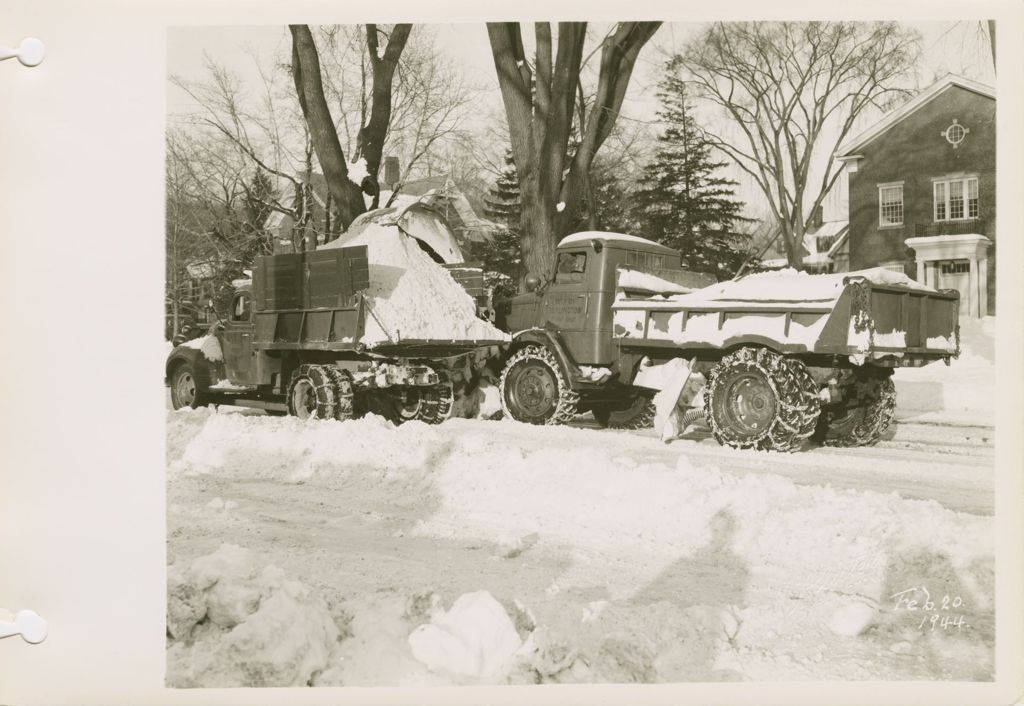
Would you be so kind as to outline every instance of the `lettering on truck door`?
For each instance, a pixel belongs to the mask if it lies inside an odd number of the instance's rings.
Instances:
[[[587,310],[586,281],[587,252],[561,252],[558,256],[554,283],[543,296],[544,320],[564,331],[577,331],[584,328]]]
[[[244,291],[235,294],[229,318],[224,330],[225,344],[225,365],[230,382],[237,384],[251,384],[255,372],[253,368],[254,352],[252,346],[253,325],[252,320],[252,301],[250,292]]]

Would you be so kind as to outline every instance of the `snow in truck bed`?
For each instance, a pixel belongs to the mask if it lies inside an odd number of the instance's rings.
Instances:
[[[365,331],[360,341],[370,347],[408,340],[505,341],[509,336],[476,315],[476,303],[442,266],[433,261],[413,238],[403,235],[396,226],[370,224],[354,238],[338,244],[326,244],[324,248],[366,245],[368,252],[370,286],[365,292],[365,301],[368,310]]]
[[[835,302],[845,287],[845,279],[859,277],[879,285],[897,285],[920,291],[937,291],[920,284],[905,275],[880,268],[874,268],[859,271],[830,274],[810,274],[790,269],[748,275],[740,279],[714,284],[691,292],[674,294],[666,299],[677,304],[701,304],[722,301],[767,302],[780,303]],[[630,299],[631,305],[645,300]],[[652,301],[667,301],[664,297]]]

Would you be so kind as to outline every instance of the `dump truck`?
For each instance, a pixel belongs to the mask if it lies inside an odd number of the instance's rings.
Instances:
[[[251,279],[236,280],[229,316],[211,327],[208,334],[173,348],[166,361],[165,376],[174,409],[218,403],[258,408],[273,414],[289,413],[298,417],[345,420],[371,411],[398,422],[414,419],[439,424],[452,415],[456,394],[508,337],[478,315],[483,310],[481,269],[463,261],[455,239],[445,225],[432,222],[426,230],[411,224],[431,217],[421,207],[364,218],[341,239],[315,251],[262,256],[255,260]]]
[[[556,269],[552,278],[526,277],[526,292],[496,304],[497,323],[512,336],[503,358],[499,387],[503,413],[516,420],[536,424],[563,424],[588,410],[604,426],[631,428],[650,426],[656,414],[655,395],[669,385],[662,373],[671,362],[683,359],[689,382],[678,403],[703,417],[717,442],[732,447],[784,451],[800,449],[812,437],[827,445],[871,445],[880,439],[894,419],[895,393],[891,372],[898,366],[919,366],[959,355],[958,292],[928,289],[899,274],[880,269],[842,274],[760,273],[719,284],[712,275],[683,271],[678,251],[627,233],[584,232],[565,237],[556,248]]]

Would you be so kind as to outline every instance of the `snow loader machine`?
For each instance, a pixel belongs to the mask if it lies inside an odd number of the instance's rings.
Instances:
[[[684,271],[677,251],[636,236],[587,231],[563,238],[556,250],[556,270],[552,278],[526,277],[526,292],[496,304],[497,325],[512,335],[501,372],[499,390],[503,412],[517,421],[559,425],[588,410],[603,427],[644,428],[675,414],[686,424],[704,418],[717,442],[732,447],[793,452],[812,439],[828,446],[874,445],[894,420],[895,390],[891,377],[895,367],[923,365],[959,355],[958,291],[932,291],[901,275],[880,269],[831,275],[760,273],[719,284],[708,274]]]
[[[379,317],[368,302],[367,291],[375,274],[396,268],[373,269],[366,244],[258,257],[250,279],[236,280],[229,318],[213,325],[207,336],[174,347],[166,361],[165,379],[174,409],[222,404],[264,409],[269,414],[291,414],[303,419],[349,419],[371,411],[398,423],[414,419],[438,424],[453,415],[457,395],[508,339],[488,324],[486,328],[498,335],[486,338],[414,338],[397,331],[389,340],[367,342],[366,332],[379,323]],[[423,240],[413,239],[433,259],[448,284],[471,295],[463,315],[474,320],[488,305],[481,268],[463,262],[452,238],[450,254],[442,257]],[[380,223],[380,216],[371,211],[362,225]],[[445,237],[446,229],[431,228],[434,237]],[[384,224],[393,227],[398,218]]]

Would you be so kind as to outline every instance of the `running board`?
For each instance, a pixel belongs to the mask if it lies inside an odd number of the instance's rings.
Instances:
[[[282,412],[288,413],[288,408],[285,403],[262,400],[253,400],[236,398],[230,403],[235,406]]]

